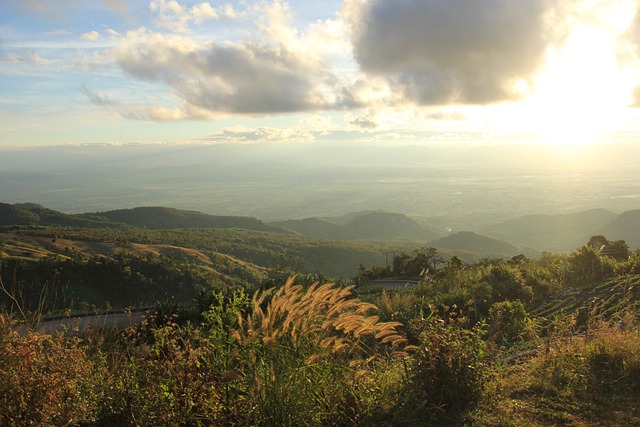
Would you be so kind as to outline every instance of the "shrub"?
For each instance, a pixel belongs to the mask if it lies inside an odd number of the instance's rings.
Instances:
[[[480,397],[485,376],[485,344],[482,338],[484,332],[484,325],[480,324],[469,330],[462,326],[468,320],[451,311],[447,321],[435,316],[427,320],[423,327],[419,345],[412,355],[406,384],[402,390],[398,405],[394,410],[394,420],[400,424],[408,424],[445,419],[453,422],[461,417],[464,412],[475,404]]]
[[[45,425],[65,426],[95,420],[95,411],[99,395],[97,389],[100,370],[87,356],[77,339],[66,339],[61,335],[49,336],[29,331],[21,335],[10,328],[9,322],[0,315],[0,425],[7,426]]]
[[[537,337],[534,323],[526,311],[522,302],[518,301],[504,301],[493,304],[489,312],[489,316],[490,334],[496,342],[506,344],[512,343],[516,341],[532,339]]]

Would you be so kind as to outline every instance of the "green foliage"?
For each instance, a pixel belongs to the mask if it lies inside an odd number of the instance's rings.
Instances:
[[[100,425],[189,425],[237,423],[245,409],[239,396],[240,387],[235,387],[239,380],[229,361],[229,352],[219,351],[226,343],[209,340],[205,331],[189,325],[181,327],[167,318],[156,324],[152,317],[139,331],[129,331],[123,338],[118,347],[109,349],[107,356],[109,371],[105,380],[103,403],[100,414]]]
[[[46,293],[44,312],[67,309],[81,302],[101,307],[106,300],[117,307],[126,307],[136,305],[150,305],[159,300],[174,299],[181,302],[190,301],[196,298],[200,292],[217,282],[215,275],[210,271],[197,265],[175,261],[167,257],[149,255],[144,257],[123,253],[109,258],[100,257],[59,259],[49,258],[36,263],[11,259],[4,262],[0,274],[7,285],[12,287],[20,298],[23,309],[33,311],[39,308],[44,293]],[[12,303],[6,300],[6,295],[0,295],[0,302]]]
[[[5,426],[48,425],[66,426],[95,419],[99,395],[97,388],[99,381],[99,365],[94,364],[82,347],[79,340],[68,340],[60,336],[53,337],[30,332],[20,335],[13,330],[8,320],[0,314],[0,424]]]
[[[572,252],[567,259],[567,270],[565,273],[565,282],[571,286],[583,286],[590,285],[605,278],[613,276],[615,261],[602,258],[595,249],[589,246],[583,246]]]
[[[417,288],[368,295],[367,302],[354,297],[353,287],[325,283],[323,278],[309,274],[281,285],[282,278],[308,262],[310,253],[331,262],[323,246],[301,246],[289,236],[279,240],[235,230],[157,233],[140,230],[126,236],[134,249],[136,239],[161,240],[173,250],[173,244],[199,239],[217,269],[175,250],[171,257],[124,252],[104,257],[74,256],[37,262],[6,261],[0,276],[24,300],[39,304],[44,283],[50,278],[48,295],[67,293],[87,301],[109,300],[116,306],[132,299],[167,301],[141,325],[121,332],[85,332],[81,339],[62,336],[48,337],[19,328],[4,315],[0,316],[0,425],[302,425],[457,425],[471,421],[479,425],[548,425],[570,423],[589,425],[602,407],[615,417],[618,410],[612,407],[640,397],[640,352],[636,319],[640,309],[639,252],[621,261],[586,246],[567,256],[546,254],[536,261],[517,256],[507,261],[494,259],[466,265],[456,256],[443,265],[433,247],[416,250],[414,258],[401,253],[388,268],[359,269],[362,283],[381,274],[419,274],[430,268]],[[240,259],[220,253],[218,245],[254,255],[275,269],[244,270]],[[176,317],[174,300],[198,300],[200,315],[194,325]],[[546,325],[543,342],[537,335],[537,324]],[[575,336],[580,327],[589,335]],[[116,232],[108,238],[126,237]]]
[[[507,344],[524,340],[534,340],[537,336],[534,324],[521,301],[504,301],[493,304],[489,312],[489,333],[496,342]]]
[[[609,241],[605,236],[599,235],[592,236],[586,246],[592,248],[601,255],[607,256],[619,261],[626,261],[629,257],[629,248],[627,244],[624,240]]]
[[[393,411],[394,423],[402,425],[448,420],[449,423],[456,423],[467,409],[471,408],[480,398],[486,374],[485,343],[482,337],[485,332],[482,323],[471,329],[464,327],[466,320],[454,311],[447,313],[448,320],[434,316],[424,322],[419,343],[411,358],[406,382],[401,391],[399,402]]]
[[[519,300],[527,304],[531,302],[533,295],[532,289],[526,285],[519,270],[513,267],[503,264],[489,265],[481,280],[488,283],[492,288],[492,297],[494,301]]]

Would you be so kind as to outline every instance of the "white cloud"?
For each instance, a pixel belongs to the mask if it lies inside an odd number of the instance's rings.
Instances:
[[[622,64],[628,67],[632,67],[636,69],[640,69],[640,3],[636,7],[635,16],[627,29],[626,33],[619,38],[618,52],[619,60]],[[634,107],[640,107],[640,84],[638,84],[632,94]]]
[[[99,40],[101,36],[100,35],[96,30],[90,32],[84,33],[80,36],[81,39],[89,41],[95,41]]]
[[[219,10],[220,15],[221,15],[228,19],[235,19],[238,17],[238,13],[231,4],[227,4],[220,7],[220,12]]]
[[[52,63],[53,61],[49,60],[38,55],[36,51],[32,49],[24,49],[15,54],[5,55],[0,49],[0,62],[19,64],[20,63],[43,65],[47,65]]]
[[[209,141],[225,143],[247,143],[270,142],[310,142],[316,140],[312,133],[296,129],[287,129],[268,127],[252,128],[244,126],[236,126],[234,127],[224,128],[220,133],[212,135],[205,139]]]
[[[111,28],[108,28],[108,29],[104,31],[111,36],[113,38],[119,37],[120,35],[120,33],[115,30]]]
[[[452,122],[466,121],[469,118],[468,115],[456,110],[438,109],[438,110],[427,112],[429,113],[422,114],[422,118],[429,120]]]
[[[149,6],[150,11],[156,16],[156,24],[161,27],[167,28],[176,32],[188,32],[192,23],[200,24],[208,20],[218,20],[221,15],[227,18],[234,14],[233,7],[221,6],[221,13],[213,7],[207,2],[197,4],[189,8],[174,0],[152,0]]]
[[[208,3],[202,3],[197,5],[196,5],[191,8],[191,12],[193,19],[196,23],[200,23],[208,19],[213,20],[217,20],[219,17],[217,11]]]
[[[516,99],[521,95],[514,86],[517,80],[530,80],[543,64],[547,48],[559,36],[549,20],[552,4],[551,0],[403,0],[347,0],[341,13],[351,24],[354,55],[362,70],[368,74],[386,79],[393,91],[418,104],[483,104]]]

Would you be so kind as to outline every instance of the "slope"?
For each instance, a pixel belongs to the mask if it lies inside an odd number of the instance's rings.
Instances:
[[[518,254],[520,250],[510,243],[486,236],[477,234],[469,231],[463,231],[438,239],[429,242],[428,245],[439,249],[447,249],[452,250],[454,254],[458,251],[469,252],[473,252],[477,254],[481,254],[488,257],[509,258]]]
[[[529,215],[496,224],[480,229],[481,233],[516,244],[529,245],[543,250],[555,252],[565,252],[586,243],[590,235],[597,234],[596,230],[608,223],[614,218],[615,214],[605,209],[595,209],[572,214],[544,215]]]
[[[614,219],[608,224],[600,228],[593,233],[595,235],[603,235],[610,240],[625,240],[631,250],[640,247],[640,210],[631,210],[623,213]]]
[[[206,214],[201,212],[162,207],[138,207],[131,209],[123,209],[91,214],[85,214],[84,217],[101,218],[114,222],[123,223],[134,227],[154,229],[201,228],[239,228],[260,231],[266,231],[285,234],[289,232],[279,227],[271,226],[253,217],[227,216],[219,216]]]

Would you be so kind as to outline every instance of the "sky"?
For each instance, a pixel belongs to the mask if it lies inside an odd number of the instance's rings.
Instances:
[[[496,141],[502,143],[532,142],[567,147],[614,141],[635,142],[640,134],[640,0],[294,0],[288,1],[84,0],[1,0],[0,5],[0,148],[73,144],[310,142],[329,140],[404,142]]]

